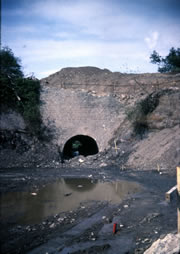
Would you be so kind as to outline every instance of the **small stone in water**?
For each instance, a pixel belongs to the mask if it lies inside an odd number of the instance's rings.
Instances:
[[[31,193],[31,195],[36,196],[38,194],[36,193]]]

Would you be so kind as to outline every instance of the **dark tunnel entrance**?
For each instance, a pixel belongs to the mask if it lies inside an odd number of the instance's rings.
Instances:
[[[64,146],[63,153],[63,158],[66,159],[70,159],[76,156],[81,155],[86,156],[93,155],[98,153],[98,147],[96,141],[92,138],[88,136],[82,135],[76,135],[78,136],[74,136],[67,141]]]

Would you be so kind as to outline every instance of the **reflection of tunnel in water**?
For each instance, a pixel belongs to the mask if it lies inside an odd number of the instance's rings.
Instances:
[[[78,155],[88,156],[89,155],[93,155],[98,153],[98,147],[96,141],[92,138],[88,136],[82,135],[78,135],[69,139],[65,144],[63,151],[63,155],[64,159],[69,159],[74,157]]]
[[[130,194],[134,194],[139,191],[143,190],[142,186],[135,182],[130,182],[122,180],[115,182],[106,182],[100,181],[96,179],[74,178],[62,178],[57,181],[50,183],[43,187],[38,190],[37,195],[31,195],[34,193],[26,192],[14,192],[2,193],[0,200],[1,214],[2,220],[8,221],[9,218],[13,218],[13,222],[17,225],[22,224],[26,225],[38,223],[42,223],[42,221],[50,216],[63,212],[75,210],[83,204],[93,201],[101,201],[99,202],[107,201],[113,204],[119,204],[124,198]]]

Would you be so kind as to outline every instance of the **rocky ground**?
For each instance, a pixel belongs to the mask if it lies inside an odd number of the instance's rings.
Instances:
[[[177,205],[175,196],[171,203],[165,202],[165,192],[175,185],[176,180],[174,176],[156,171],[140,171],[135,172],[131,170],[121,171],[116,167],[86,168],[70,168],[64,165],[58,168],[27,168],[1,169],[1,182],[0,189],[2,198],[5,193],[21,192],[38,193],[42,187],[61,178],[85,178],[98,179],[104,182],[110,182],[119,180],[126,180],[136,182],[142,186],[141,190],[135,194],[126,196],[121,202],[114,204],[103,201],[96,201],[86,202],[80,205],[77,209],[64,213],[57,213],[56,215],[45,218],[40,223],[23,225],[17,222],[17,218],[22,215],[18,213],[11,217],[7,217],[1,220],[1,253],[29,253],[33,254],[40,253],[108,253],[142,253],[156,240],[164,237],[167,233],[177,233]],[[113,234],[113,224],[117,222],[117,229],[115,234]]]

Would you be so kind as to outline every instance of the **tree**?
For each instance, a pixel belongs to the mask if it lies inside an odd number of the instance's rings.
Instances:
[[[20,60],[19,58],[15,57],[12,51],[9,47],[5,47],[1,50],[0,51],[1,69],[1,75],[5,76],[3,77],[16,78],[21,78],[23,77],[23,73],[21,69]]]
[[[1,105],[2,103],[9,106],[14,106],[16,100],[20,100],[20,98],[17,93],[16,84],[18,79],[22,79],[23,77],[23,73],[21,70],[20,60],[14,56],[14,55],[11,49],[7,47],[4,47],[0,52],[1,74],[0,78],[1,98]]]
[[[180,48],[174,49],[176,48],[172,47],[169,52],[169,54],[165,57],[164,58],[161,56],[155,51],[154,50],[150,57],[151,63],[159,65],[158,66],[158,71],[162,73],[169,73],[167,72],[175,73],[179,73],[180,71]]]
[[[25,78],[22,69],[19,58],[15,57],[11,49],[7,47],[2,48],[0,51],[1,73],[0,80],[0,91],[1,89],[0,98],[0,102],[1,106],[5,106],[21,113],[25,120],[27,124],[29,130],[37,135],[40,130],[41,121],[41,117],[39,108],[40,100],[40,84],[39,80],[33,77],[34,76]]]

